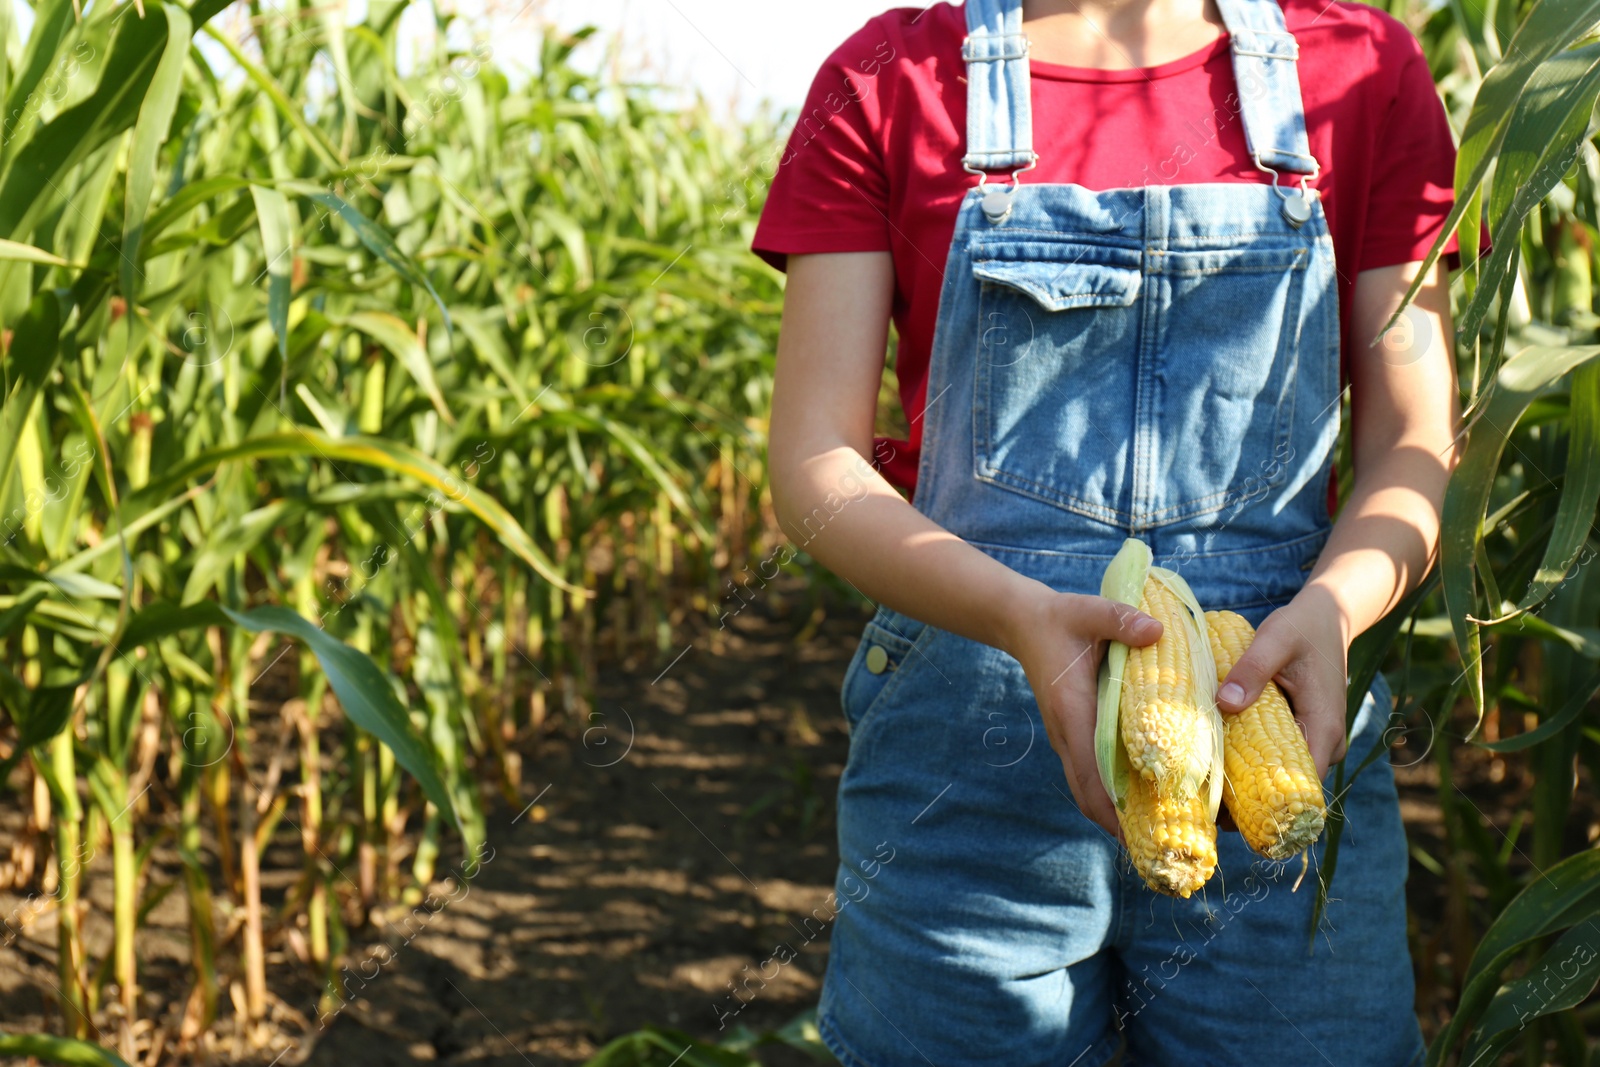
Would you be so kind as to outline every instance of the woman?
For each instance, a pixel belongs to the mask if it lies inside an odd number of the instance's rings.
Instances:
[[[814,556],[880,604],[845,678],[842,704],[853,735],[839,796],[839,908],[818,1022],[845,1067],[910,1064],[1096,1065],[1122,1052],[1125,1063],[1399,1065],[1421,1060],[1402,896],[1408,857],[1388,760],[1370,765],[1343,796],[1345,831],[1325,918],[1312,946],[1313,885],[1222,834],[1218,876],[1191,901],[1156,897],[1120,859],[1116,814],[1096,775],[1092,745],[1096,670],[1106,642],[1152,643],[1160,623],[1095,596],[1102,570],[1125,536],[1141,536],[1209,608],[1244,613],[1260,632],[1217,693],[1223,712],[1238,712],[1275,678],[1293,702],[1320,772],[1344,755],[1348,644],[1414,588],[1433,557],[1456,416],[1446,277],[1433,269],[1398,325],[1373,344],[1417,273],[1450,205],[1454,147],[1421,50],[1401,23],[1363,4],[1280,0],[973,0],[884,13],[855,34],[823,65],[776,176],[753,247],[788,274],[771,423],[771,478],[780,519]],[[891,319],[908,440],[873,441],[875,403]],[[1380,677],[1347,737],[1358,758],[1382,743],[1392,700]],[[1344,380],[1349,380],[1354,482],[1335,523],[1333,463]]]

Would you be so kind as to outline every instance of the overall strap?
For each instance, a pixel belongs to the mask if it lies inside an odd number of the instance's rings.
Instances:
[[[1030,167],[1038,159],[1033,151],[1027,38],[1022,31],[1022,0],[965,0],[967,31],[962,50],[967,69],[968,91],[967,151],[962,165],[970,172]]]
[[[1248,150],[1259,169],[1314,176],[1320,171],[1318,162],[1310,153],[1297,68],[1298,46],[1294,36],[1288,32],[1278,0],[1216,0],[1230,38],[1238,96]]]

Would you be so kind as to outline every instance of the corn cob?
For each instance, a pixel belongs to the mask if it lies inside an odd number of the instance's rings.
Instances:
[[[1194,654],[1209,655],[1206,648],[1193,648],[1196,627],[1190,625],[1186,606],[1168,583],[1153,576],[1145,585],[1139,607],[1164,625],[1163,637],[1150,646],[1129,649],[1122,689],[1120,715],[1123,738],[1132,768],[1153,785],[1159,796],[1182,802],[1194,797],[1210,772],[1214,753],[1213,723],[1202,707],[1211,694],[1199,691]]]
[[[1307,743],[1279,687],[1269,680],[1260,697],[1244,711],[1224,717],[1224,800],[1245,841],[1254,850],[1272,859],[1285,860],[1309,848],[1320,835],[1325,819],[1324,795]],[[1218,676],[1223,678],[1253,641],[1254,629],[1246,619],[1230,611],[1212,611],[1205,614]]]
[[[1215,671],[1201,610],[1184,580],[1172,571],[1152,566],[1150,549],[1137,539],[1129,538],[1107,569],[1102,582],[1101,595],[1131,606],[1140,604],[1164,624],[1164,632],[1153,651],[1111,642],[1101,668],[1095,740],[1096,762],[1105,788],[1114,801],[1133,865],[1147,885],[1162,892],[1187,898],[1208,879],[1216,867],[1216,817],[1223,794],[1223,726],[1214,702]],[[1144,768],[1135,769],[1124,720],[1145,714],[1162,699],[1166,704],[1151,715],[1188,716],[1195,725],[1171,728],[1187,747],[1178,760],[1162,750],[1159,738],[1145,745],[1145,735],[1163,727],[1150,723],[1135,731]],[[1166,781],[1158,781],[1157,766],[1166,773]]]
[[[1151,782],[1136,776],[1131,779],[1118,817],[1134,868],[1151,888],[1170,895],[1188,898],[1210,878],[1217,864],[1216,825],[1205,797],[1197,793],[1186,802],[1158,796]]]

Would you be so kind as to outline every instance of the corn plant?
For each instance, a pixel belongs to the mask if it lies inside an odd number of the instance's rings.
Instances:
[[[1464,400],[1464,453],[1446,494],[1440,565],[1413,597],[1357,642],[1350,659],[1351,693],[1359,693],[1388,656],[1399,718],[1438,768],[1447,852],[1412,854],[1443,882],[1451,970],[1441,975],[1433,960],[1438,943],[1418,946],[1424,989],[1443,991],[1454,1010],[1424,1020],[1435,1033],[1429,1063],[1497,1063],[1513,1049],[1527,1062],[1590,1063],[1584,1016],[1573,1010],[1591,995],[1599,977],[1593,922],[1600,909],[1600,873],[1593,848],[1573,848],[1567,825],[1580,763],[1596,769],[1596,732],[1584,719],[1600,686],[1600,591],[1591,566],[1600,475],[1600,342],[1593,287],[1600,162],[1592,137],[1600,74],[1600,4],[1539,0],[1530,4],[1433,6],[1417,12],[1416,27],[1460,134],[1454,210],[1445,229],[1458,235],[1464,266],[1456,280],[1457,355]],[[1527,808],[1510,827],[1492,825],[1452,780],[1469,751],[1460,740],[1495,754],[1524,752],[1529,784]],[[1340,772],[1339,784],[1384,752],[1353,753]],[[1405,17],[1412,5],[1395,2],[1390,11]]]
[[[161,893],[151,858],[163,847],[179,855],[194,955],[179,1044],[200,1044],[239,985],[236,1019],[247,1038],[266,1014],[268,948],[293,945],[339,1003],[347,925],[390,900],[421,897],[447,849],[478,856],[487,786],[517,798],[518,742],[538,740],[550,713],[582,714],[599,654],[657,654],[684,611],[710,612],[723,580],[759,549],[761,414],[766,405],[777,291],[769,272],[729,249],[747,241],[767,137],[654,105],[648,92],[579,73],[568,60],[577,38],[546,37],[533,79],[515,88],[487,45],[445,50],[400,77],[395,36],[403,3],[373,2],[357,26],[336,7],[224,5],[36,3],[27,37],[0,0],[0,95],[7,111],[0,153],[0,705],[6,715],[0,773],[54,837],[22,845],[50,855],[63,1030],[140,1057],[138,928]],[[113,943],[90,946],[81,932],[85,878],[114,882]],[[281,901],[262,893],[262,861],[272,840],[297,840],[304,863]],[[259,682],[284,676],[290,698],[262,707]]]

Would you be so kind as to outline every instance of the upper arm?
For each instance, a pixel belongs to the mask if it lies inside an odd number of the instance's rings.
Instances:
[[[1458,399],[1448,285],[1443,267],[1436,263],[1415,297],[1392,328],[1383,330],[1421,268],[1421,262],[1409,262],[1360,271],[1354,289],[1350,375],[1353,456],[1357,473],[1387,452],[1410,446],[1425,449],[1448,466],[1458,413]]]
[[[894,281],[892,258],[889,252],[790,255],[774,385],[769,444],[775,476],[780,477],[784,467],[842,443],[870,458],[878,388],[884,364]]]
[[[1454,201],[1455,144],[1448,115],[1419,42],[1408,29],[1380,9],[1368,9],[1377,31],[1371,36],[1379,69],[1367,77],[1375,89],[1370,110],[1364,116],[1369,131],[1356,158],[1365,155],[1364,202],[1357,267],[1358,272],[1423,259],[1434,244]],[[1448,263],[1458,260],[1456,238],[1452,232],[1442,250]]]

